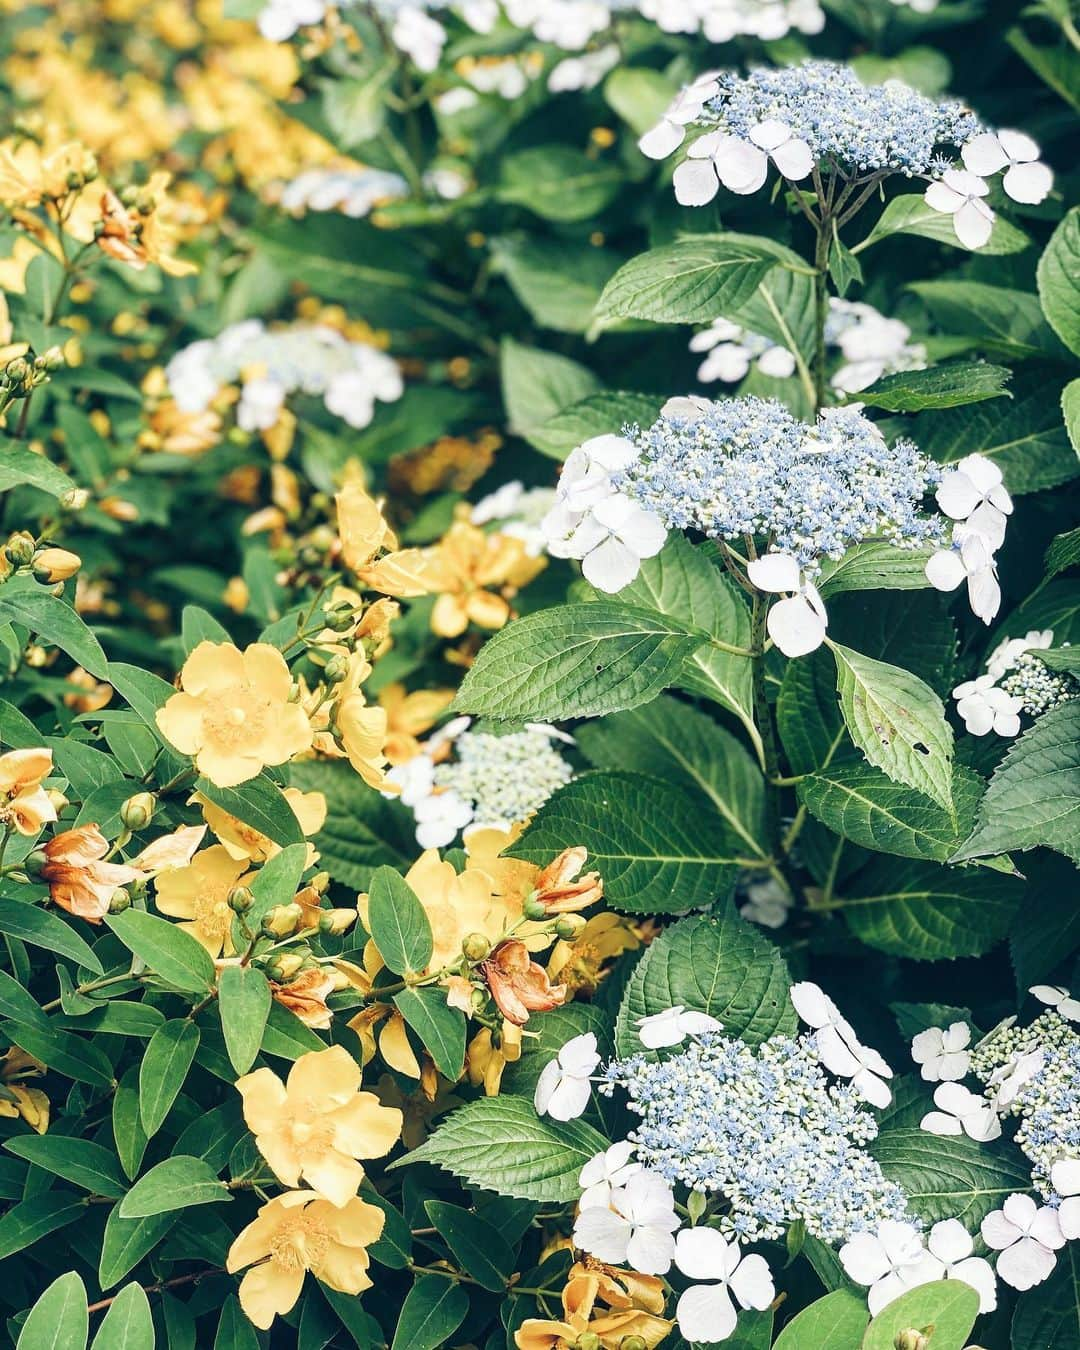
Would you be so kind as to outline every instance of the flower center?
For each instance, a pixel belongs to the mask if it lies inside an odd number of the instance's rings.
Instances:
[[[228,748],[237,749],[257,743],[269,727],[271,710],[269,702],[258,696],[249,686],[239,685],[208,699],[203,722],[211,737],[217,744]]]
[[[325,1257],[331,1239],[322,1222],[302,1213],[285,1221],[271,1241],[271,1260],[284,1271],[294,1271],[300,1269],[316,1271]]]
[[[302,1116],[293,1119],[290,1128],[293,1143],[308,1156],[321,1156],[333,1147],[335,1134],[333,1125],[320,1117],[313,1103],[304,1103]]]

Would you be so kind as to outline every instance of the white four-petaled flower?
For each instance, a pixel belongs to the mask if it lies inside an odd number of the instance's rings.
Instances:
[[[538,1079],[534,1095],[534,1105],[538,1114],[565,1121],[577,1118],[586,1110],[591,1096],[591,1077],[600,1063],[595,1033],[590,1032],[573,1038],[564,1044],[556,1057],[545,1066]]]
[[[1003,737],[1015,737],[1020,731],[1020,714],[1024,700],[996,687],[993,676],[986,674],[954,687],[952,694],[957,701],[957,713],[963,720],[970,735],[983,736],[991,731]]]
[[[814,651],[824,642],[828,620],[824,604],[814,584],[804,576],[796,559],[788,554],[775,552],[750,561],[747,570],[749,579],[759,590],[772,594],[785,594],[785,598],[773,604],[768,611],[767,624],[769,635],[779,650],[789,657],[798,657]]]
[[[636,1022],[640,1042],[650,1050],[681,1045],[688,1035],[697,1036],[709,1031],[721,1030],[722,1025],[717,1019],[708,1014],[699,1011],[687,1010],[680,1004],[659,1013],[640,1017]]]
[[[1080,1237],[1080,1159],[1064,1159],[1055,1163],[1051,1169],[1051,1183],[1055,1191],[1062,1199],[1057,1212],[1060,1229],[1066,1240],[1074,1240]]]
[[[766,181],[770,158],[785,178],[796,181],[806,177],[813,169],[813,155],[808,144],[796,136],[787,124],[776,119],[767,119],[750,128],[747,139],[720,131],[706,132],[687,149],[687,158],[675,171],[673,177],[676,199],[683,205],[705,205],[715,197],[721,184],[736,195],[748,195],[758,190]]]
[[[1006,194],[1015,201],[1028,204],[1038,204],[1044,200],[1053,186],[1053,174],[1049,167],[1039,161],[1040,150],[1038,144],[1026,134],[1011,130],[1001,130],[996,133],[984,132],[974,137],[963,146],[961,153],[966,168],[978,175],[986,175],[1005,170],[1002,186]]]
[[[652,159],[663,159],[673,152],[685,139],[686,127],[698,117],[707,101],[719,92],[718,72],[710,71],[704,73],[680,91],[661,117],[660,121],[640,138],[638,146],[642,153]]]
[[[993,1269],[985,1259],[973,1255],[973,1240],[971,1235],[958,1219],[948,1219],[934,1224],[926,1241],[929,1254],[940,1264],[940,1271],[934,1275],[933,1279],[957,1279],[975,1289],[980,1298],[979,1313],[988,1313],[997,1307],[996,1281]]]
[[[579,1175],[579,1182],[583,1189],[579,1202],[579,1208],[583,1209],[595,1206],[609,1207],[612,1191],[625,1185],[630,1178],[642,1170],[641,1164],[632,1160],[636,1145],[626,1139],[612,1144],[608,1149],[593,1156],[583,1167]]]
[[[573,1233],[574,1245],[608,1263],[626,1264],[641,1274],[662,1275],[669,1271],[675,1252],[674,1234],[681,1222],[674,1208],[674,1196],[671,1186],[656,1173],[642,1170],[629,1177],[624,1186],[611,1191],[609,1207],[591,1206],[579,1211]]]
[[[940,1278],[940,1264],[924,1247],[918,1229],[913,1224],[896,1220],[885,1220],[875,1233],[865,1232],[856,1234],[840,1247],[839,1258],[848,1276],[857,1283],[869,1287],[868,1303],[871,1314],[876,1316],[883,1308],[910,1289]]]
[[[982,1220],[981,1233],[986,1245],[1000,1252],[997,1261],[997,1274],[1006,1283],[1020,1291],[1029,1289],[1045,1280],[1052,1272],[1056,1264],[1056,1252],[1065,1242],[1057,1212],[1049,1206],[1038,1206],[1028,1194],[1012,1194],[1005,1200],[1002,1209],[991,1212]]]
[[[970,1028],[966,1022],[953,1022],[947,1029],[931,1027],[919,1033],[913,1038],[911,1052],[914,1062],[920,1065],[921,1077],[928,1082],[960,1080],[967,1074],[970,1062],[969,1046],[971,1038]]]
[[[978,250],[989,241],[995,219],[995,213],[983,199],[989,194],[989,185],[981,176],[966,169],[950,168],[945,171],[941,179],[930,183],[924,195],[925,202],[934,210],[952,216],[954,230],[958,241],[970,250]]]
[[[791,987],[790,997],[797,1013],[815,1032],[815,1042],[822,1064],[838,1077],[850,1079],[853,1087],[863,1099],[882,1109],[891,1103],[892,1093],[885,1080],[892,1077],[892,1070],[878,1052],[861,1044],[852,1027],[840,1013],[834,1002],[813,982],[799,982]]]
[[[1001,1125],[998,1115],[991,1102],[956,1082],[943,1082],[935,1090],[933,1100],[938,1109],[925,1115],[919,1124],[922,1130],[938,1136],[955,1136],[963,1134],[979,1142],[988,1142],[1001,1136]]]
[[[1029,988],[1029,993],[1039,1001],[1051,1008],[1062,1017],[1070,1021],[1080,1022],[1080,1000],[1073,997],[1068,989],[1062,986],[1036,985]]]
[[[679,1270],[693,1280],[709,1282],[693,1285],[680,1295],[675,1316],[682,1336],[691,1343],[713,1343],[727,1339],[737,1327],[737,1305],[745,1309],[763,1310],[769,1307],[775,1295],[772,1277],[765,1259],[758,1254],[743,1255],[738,1242],[726,1240],[718,1231],[707,1227],[681,1230],[676,1239],[674,1261]]]

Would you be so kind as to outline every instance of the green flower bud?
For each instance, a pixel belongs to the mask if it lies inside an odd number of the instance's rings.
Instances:
[[[568,941],[572,941],[580,935],[584,928],[587,921],[582,914],[564,914],[559,917],[555,926],[556,935],[561,939]]]
[[[122,913],[130,907],[131,903],[131,898],[127,890],[123,888],[117,888],[113,893],[110,899],[108,909],[110,914],[115,914]]]
[[[534,921],[539,921],[548,917],[546,907],[536,899],[530,898],[524,902],[523,909],[524,918]]]
[[[463,955],[471,962],[483,961],[490,953],[491,945],[485,934],[474,932],[467,935],[462,944]]]
[[[346,657],[339,653],[331,657],[324,667],[323,674],[325,681],[329,684],[339,683],[347,677],[349,670],[349,662]]]
[[[227,896],[227,904],[234,913],[241,914],[247,913],[251,908],[254,902],[254,896],[251,890],[246,886],[236,886],[231,889]]]
[[[15,567],[28,565],[32,562],[36,548],[34,539],[27,531],[20,531],[10,537],[5,548],[5,555],[8,561]]]
[[[907,1329],[899,1332],[894,1339],[895,1350],[927,1350],[928,1338],[924,1333],[914,1329]]]
[[[127,829],[134,832],[145,828],[152,818],[156,807],[156,801],[152,793],[143,792],[134,795],[123,802],[120,811],[121,821]]]
[[[695,1189],[690,1192],[687,1202],[687,1209],[692,1222],[696,1224],[701,1218],[706,1208],[707,1198],[703,1191]]]
[[[262,929],[265,934],[279,938],[287,938],[295,933],[302,919],[303,913],[299,905],[291,904],[274,906],[264,915],[262,922]]]

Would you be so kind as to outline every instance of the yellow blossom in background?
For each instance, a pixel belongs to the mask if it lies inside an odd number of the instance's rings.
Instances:
[[[382,1210],[355,1197],[339,1208],[307,1191],[289,1191],[264,1205],[255,1220],[240,1233],[230,1247],[225,1266],[230,1274],[252,1265],[240,1283],[239,1296],[242,1309],[255,1326],[269,1330],[276,1315],[288,1313],[298,1300],[308,1270],[327,1287],[354,1296],[370,1287],[368,1247],[380,1237],[385,1220]]]
[[[211,801],[202,794],[195,792],[190,800],[200,806],[205,821],[216,837],[233,859],[264,862],[281,851],[281,846]],[[302,833],[309,837],[318,833],[324,825],[327,812],[326,798],[322,792],[306,792],[290,787],[283,790],[283,795],[300,825]],[[313,865],[318,856],[309,844],[308,866]]]
[[[65,676],[65,683],[71,687],[71,692],[65,692],[63,699],[65,705],[79,713],[88,713],[98,711],[108,705],[114,693],[112,685],[98,680],[83,668],[77,666]],[[80,609],[77,593],[76,609]]]
[[[10,255],[0,260],[0,291],[11,293],[23,294],[25,290],[25,277],[28,266],[41,254],[41,249],[25,235],[18,235],[15,240]],[[19,344],[21,351],[4,351],[5,361],[16,355],[24,354],[27,344]],[[10,328],[8,324],[5,342],[10,339]],[[5,316],[7,307],[4,301]]]
[[[139,443],[143,449],[191,457],[200,455],[216,446],[222,438],[223,426],[221,417],[213,408],[192,412],[184,411],[171,399],[166,399],[157,405],[149,415],[148,429],[140,436]]]
[[[395,682],[384,687],[378,697],[379,704],[387,713],[387,727],[384,745],[385,756],[391,765],[399,765],[414,757],[420,750],[419,736],[430,729],[438,718],[449,706],[456,693],[451,689],[419,690],[408,694],[403,684]]]
[[[41,782],[53,772],[52,750],[42,747],[12,750],[0,756],[0,826],[13,829],[19,833],[28,836],[36,835],[45,823],[57,821],[56,811]]]
[[[379,503],[368,494],[359,475],[355,472],[348,475],[344,485],[335,497],[342,558],[346,566],[354,572],[368,565],[379,552],[397,549],[397,540],[383,516]]]
[[[516,1350],[573,1350],[588,1333],[603,1350],[616,1350],[627,1337],[638,1336],[652,1350],[669,1335],[674,1323],[658,1315],[664,1308],[664,1289],[660,1280],[602,1266],[579,1263],[571,1268],[562,1296],[563,1319],[527,1319],[515,1333]],[[607,1302],[609,1293],[615,1300],[613,1307],[597,1308],[597,1299]]]
[[[643,938],[631,918],[609,912],[592,916],[575,939],[556,941],[549,958],[547,968],[548,975],[566,985],[570,998],[578,992],[593,993],[606,972],[605,965],[624,952],[635,950],[642,945]]]
[[[36,206],[44,200],[65,198],[71,194],[70,179],[92,177],[93,160],[86,148],[76,142],[69,142],[58,146],[50,151],[36,141],[28,138],[10,138],[0,144],[0,200],[9,207]]]
[[[203,850],[186,866],[172,868],[157,878],[155,894],[156,907],[164,914],[182,921],[178,926],[190,933],[214,957],[234,954],[231,932],[234,915],[227,902],[229,893],[236,886],[249,884],[254,874],[246,871],[247,859],[237,859],[222,843]]]
[[[433,1091],[422,1084],[406,1094],[390,1074],[382,1074],[376,1085],[380,1099],[386,1104],[403,1111],[402,1144],[410,1150],[419,1146],[427,1136],[432,1121],[463,1103],[453,1092],[453,1086],[440,1077]]]
[[[332,1046],[325,1050],[304,1054],[294,1062],[285,1083],[269,1068],[261,1068],[239,1079],[236,1085],[242,1097],[245,1122],[254,1133],[257,1147],[281,1183],[293,1188],[303,1181],[336,1206],[342,1207],[355,1195],[366,1174],[360,1160],[380,1157],[389,1152],[401,1134],[402,1112],[382,1105],[373,1093],[361,1090],[362,1068],[342,1046]]]
[[[505,535],[485,533],[477,527],[458,520],[432,550],[427,574],[431,590],[438,594],[431,621],[433,631],[441,637],[454,638],[464,633],[470,622],[484,629],[500,629],[508,620],[512,611],[501,591],[526,556],[523,541]]]
[[[24,1080],[45,1075],[45,1066],[31,1056],[13,1046],[0,1058],[0,1118],[20,1118],[38,1134],[44,1134],[48,1127],[50,1111],[49,1099],[42,1089],[24,1086]]]
[[[180,674],[181,691],[171,697],[155,715],[158,727],[169,742],[182,753],[194,756],[196,767],[218,787],[234,786],[256,776],[264,766],[281,764],[311,747],[313,732],[304,710],[290,700],[292,685],[289,669],[279,650],[265,643],[250,644],[243,653],[230,643],[204,642],[193,649]]]
[[[337,705],[336,718],[337,730],[350,764],[366,783],[373,788],[382,788],[385,782],[384,771],[387,761],[384,747],[388,728],[388,715],[385,708],[369,705],[364,694],[357,691],[343,697]]]
[[[444,436],[429,445],[393,457],[388,466],[388,483],[394,493],[421,496],[440,491],[466,492],[489,470],[502,443],[502,437],[491,429],[485,429],[472,438],[461,436]]]

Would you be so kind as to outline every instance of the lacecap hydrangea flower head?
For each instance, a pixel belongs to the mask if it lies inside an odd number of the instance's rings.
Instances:
[[[968,248],[979,248],[989,240],[995,216],[985,199],[991,190],[985,176],[1005,169],[1002,187],[1015,200],[1036,204],[1049,194],[1053,179],[1050,170],[1038,161],[1039,148],[1029,137],[1013,132],[990,133],[971,111],[957,101],[935,101],[895,80],[865,86],[849,67],[825,61],[807,61],[794,67],[753,69],[746,77],[723,71],[707,72],[682,91],[638,145],[644,154],[657,160],[669,156],[693,136],[672,178],[678,202],[695,207],[713,201],[721,186],[742,196],[763,188],[773,166],[785,180],[799,184],[815,175],[836,178],[842,186],[832,203],[837,211],[864,188],[892,175],[927,180],[926,204],[952,217],[957,239]]]
[[[945,471],[904,438],[889,445],[878,427],[855,408],[822,409],[813,427],[800,421],[779,401],[750,396],[714,401],[696,398],[671,399],[651,428],[628,426],[621,435],[595,437],[574,451],[563,466],[555,504],[543,522],[551,555],[580,559],[586,580],[602,591],[617,593],[635,578],[642,560],[658,554],[670,530],[685,530],[747,548],[748,559],[727,550],[754,588],[781,597],[768,612],[769,635],[784,654],[797,657],[816,649],[826,637],[827,613],[813,582],[826,559],[839,560],[853,546],[875,538],[905,549],[938,546],[927,567],[927,579],[940,589],[953,589],[966,579],[974,611],[989,622],[1000,602],[994,562],[1012,506],[996,465],[976,454]],[[944,515],[925,508],[935,490]]]

